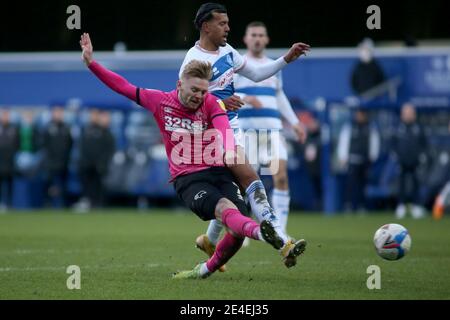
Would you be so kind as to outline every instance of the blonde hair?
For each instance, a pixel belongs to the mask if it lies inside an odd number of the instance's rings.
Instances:
[[[181,75],[181,78],[189,78],[194,77],[207,80],[209,81],[212,77],[212,68],[211,63],[197,60],[192,60],[188,63],[187,63]]]

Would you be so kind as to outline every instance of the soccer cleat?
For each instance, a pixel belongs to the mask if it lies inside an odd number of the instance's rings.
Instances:
[[[297,257],[303,253],[305,251],[307,242],[303,239],[296,241],[289,240],[284,247],[280,251],[283,258],[284,263],[287,268],[290,268],[296,265],[297,261]]]
[[[214,253],[215,249],[215,246],[210,242],[208,236],[205,234],[201,234],[203,235],[198,236],[196,240],[196,247],[204,252],[209,256],[207,257],[212,257]],[[222,265],[219,269],[220,272],[225,272],[226,270],[226,265]]]
[[[203,279],[207,277],[208,276],[204,276],[202,277],[200,273],[201,265],[203,264],[198,264],[191,270],[179,271],[175,273],[172,275],[172,279]]]
[[[263,239],[268,243],[278,250],[282,248],[284,243],[275,230],[272,224],[269,221],[263,220],[260,225],[260,229]]]
[[[432,215],[433,219],[438,220],[442,219],[443,218],[445,209],[442,198],[439,198],[439,196],[435,203],[432,210]]]

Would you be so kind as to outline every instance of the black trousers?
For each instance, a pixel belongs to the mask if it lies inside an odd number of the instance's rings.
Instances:
[[[0,203],[4,203],[7,207],[11,206],[12,202],[12,192],[13,176],[11,175],[6,175],[2,174],[4,175],[0,175]],[[4,194],[3,190],[5,190]]]
[[[79,173],[82,186],[83,190],[82,189],[82,194],[89,199],[92,207],[103,207],[105,200],[105,190],[103,180],[104,174],[100,172],[94,167],[90,167],[86,168],[82,168]]]
[[[347,184],[347,198],[351,203],[351,207],[354,211],[366,208],[365,190],[367,183],[368,164],[364,163],[362,164],[350,164],[349,167],[348,177]]]
[[[215,219],[215,209],[220,198],[226,198],[232,202],[244,216],[249,216],[245,202],[243,198],[239,187],[229,169],[224,167],[213,167],[177,177],[174,182],[174,187],[180,199],[199,217],[205,221]]]
[[[48,170],[45,182],[46,200],[50,202],[52,206],[59,207],[67,207],[67,188],[68,172],[66,168],[61,170]]]
[[[419,185],[416,172],[417,167],[413,167],[401,166],[401,170],[399,178],[399,186],[398,199],[399,203],[413,203],[418,204],[419,202],[418,197],[418,193]]]

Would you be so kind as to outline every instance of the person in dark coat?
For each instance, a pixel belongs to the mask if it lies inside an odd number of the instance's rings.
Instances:
[[[361,95],[369,90],[385,81],[385,76],[383,70],[376,60],[373,56],[373,42],[369,39],[365,39],[359,46],[359,50],[360,60],[355,66],[352,72],[351,77],[351,85],[353,90],[357,95]]]
[[[420,204],[418,191],[419,189],[419,184],[417,176],[417,169],[420,163],[420,158],[426,155],[427,142],[423,127],[417,121],[416,111],[414,106],[410,103],[406,103],[402,106],[401,113],[401,121],[397,128],[393,141],[393,150],[396,155],[400,168],[398,200],[398,205],[396,211],[396,217],[400,219],[405,217],[407,213],[407,204],[410,204],[411,209],[411,213],[414,218],[420,218],[424,216],[424,211]]]
[[[337,150],[337,157],[341,168],[346,169],[348,173],[347,186],[347,206],[351,204],[351,211],[366,211],[366,206],[365,191],[368,181],[368,172],[371,166],[377,159],[379,155],[380,145],[380,135],[377,128],[370,124],[367,111],[359,109],[354,112],[354,118],[351,124],[344,125],[339,135]]]
[[[4,211],[11,205],[12,199],[12,185],[14,173],[14,161],[16,153],[19,151],[20,145],[20,136],[18,127],[14,125],[10,122],[10,110],[5,109],[1,112],[0,123],[0,202],[1,210]],[[4,189],[6,193],[2,193]]]
[[[107,173],[110,162],[115,151],[115,143],[114,138],[109,128],[109,113],[104,111],[92,110],[90,114],[90,122],[82,131],[80,143],[80,153],[79,172],[82,185],[84,198],[87,200],[87,205],[81,207],[88,210],[91,207],[102,207],[104,203],[105,192],[104,187],[104,179]]]
[[[44,168],[46,172],[46,193],[47,197],[55,202],[59,201],[62,206],[67,206],[67,189],[68,169],[73,140],[71,134],[70,128],[64,121],[64,109],[60,106],[55,106],[52,110],[52,119],[45,128],[42,134],[42,149],[44,152]]]

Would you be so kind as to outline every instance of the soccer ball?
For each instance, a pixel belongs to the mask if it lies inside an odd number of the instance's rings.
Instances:
[[[407,229],[401,225],[397,224],[386,224],[381,227],[375,232],[374,239],[374,243],[376,250],[377,254],[382,258],[388,260],[398,260],[405,256],[409,251],[411,247],[411,238]]]

